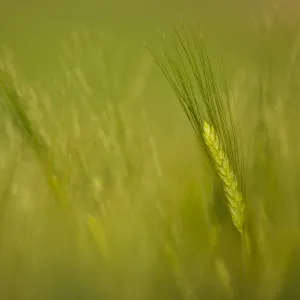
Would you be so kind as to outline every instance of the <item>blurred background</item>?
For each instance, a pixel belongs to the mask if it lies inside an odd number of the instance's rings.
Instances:
[[[177,0],[173,1],[167,0],[162,1],[156,0],[150,1],[146,0],[138,1],[131,0],[127,1],[114,0],[86,1],[19,1],[15,0],[9,1],[1,1],[0,22],[1,42],[10,46],[13,50],[19,63],[23,66],[27,74],[35,78],[44,77],[55,65],[57,54],[60,50],[60,42],[72,31],[80,26],[84,26],[94,31],[101,31],[107,35],[111,35],[120,42],[129,47],[131,52],[141,51],[141,41],[145,41],[150,44],[157,41],[157,28],[164,32],[169,31],[174,23],[182,19],[186,22],[198,23],[208,39],[212,39],[216,45],[219,55],[224,55],[224,51],[233,58],[240,56],[249,56],[253,54],[253,48],[257,48],[255,37],[258,24],[264,22],[268,27],[275,23],[282,29],[276,34],[284,36],[294,30],[299,18],[299,2],[295,0],[280,0],[246,1],[228,0],[224,1],[212,0]],[[278,42],[277,47],[283,47]]]
[[[300,125],[298,114],[300,92],[299,88],[300,4],[299,0],[224,0],[98,0],[74,1],[0,0],[0,80],[13,82],[19,101],[1,94],[0,146],[0,298],[4,300],[39,299],[131,299],[173,299],[299,299],[298,285],[300,208],[298,184],[300,165],[298,130]],[[159,31],[169,37],[173,32],[173,26],[182,21],[187,25],[200,25],[214,68],[220,56],[224,60],[229,91],[237,100],[237,108],[245,150],[246,180],[258,247],[258,253],[250,275],[245,275],[239,238],[218,203],[219,196],[214,194],[212,175],[207,169],[191,128],[171,88],[145,45],[161,58]]]

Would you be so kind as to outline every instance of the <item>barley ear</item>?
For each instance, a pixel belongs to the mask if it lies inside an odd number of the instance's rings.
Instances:
[[[236,177],[230,166],[228,158],[216,133],[213,127],[209,125],[206,121],[204,121],[203,128],[203,137],[210,154],[218,175],[220,177],[223,187],[225,193],[228,201],[228,204],[233,223],[237,229],[241,234],[243,233],[245,204],[244,200],[240,191],[239,191],[237,178]]]

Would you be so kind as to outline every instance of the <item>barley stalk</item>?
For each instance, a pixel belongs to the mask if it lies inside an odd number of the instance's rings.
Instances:
[[[222,145],[213,127],[209,125],[206,121],[204,121],[203,130],[203,136],[205,143],[208,148],[211,155],[218,174],[222,181],[224,190],[228,200],[228,204],[232,219],[234,224],[237,229],[241,234],[243,233],[244,217],[245,204],[241,193],[238,188],[238,183],[235,175],[233,171],[231,170],[228,158],[226,154],[223,149]]]

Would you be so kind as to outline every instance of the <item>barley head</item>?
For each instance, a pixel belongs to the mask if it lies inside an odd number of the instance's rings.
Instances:
[[[244,200],[240,191],[239,191],[237,179],[234,173],[230,167],[229,161],[227,156],[223,149],[222,145],[213,127],[209,125],[206,121],[204,121],[203,130],[203,137],[206,145],[212,158],[218,174],[221,179],[224,190],[228,200],[228,204],[232,219],[235,226],[240,233],[243,233],[244,215],[245,205]]]

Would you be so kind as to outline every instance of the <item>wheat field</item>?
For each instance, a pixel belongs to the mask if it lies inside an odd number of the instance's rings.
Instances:
[[[300,108],[299,31],[293,21],[286,26],[286,14],[272,23],[258,18],[253,29],[253,48],[248,50],[253,54],[246,59],[241,46],[238,53],[221,49],[210,33],[186,21],[154,34],[155,38],[145,39],[138,55],[126,46],[126,42],[83,26],[65,35],[56,58],[57,70],[48,75],[46,83],[23,73],[17,52],[5,45],[0,53],[0,298],[4,300],[73,299],[151,300],[156,299],[246,299],[277,300],[298,299],[300,295],[297,278],[300,267],[299,179],[300,147],[298,135]]]

